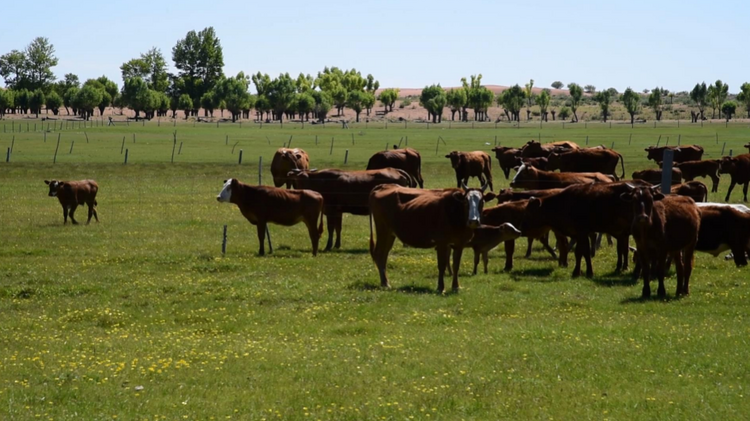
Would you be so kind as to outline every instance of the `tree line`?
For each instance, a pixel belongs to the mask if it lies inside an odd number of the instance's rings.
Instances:
[[[300,73],[295,79],[286,72],[274,78],[262,73],[228,76],[223,73],[223,52],[220,41],[212,26],[198,32],[190,31],[172,47],[172,60],[178,72],[169,74],[166,60],[160,49],[154,48],[120,65],[123,88],[104,76],[80,82],[76,74],[67,74],[59,81],[51,70],[58,62],[53,45],[44,37],[35,38],[24,50],[14,50],[0,57],[0,75],[4,78],[6,89],[0,89],[0,118],[6,113],[39,114],[43,108],[57,115],[63,107],[67,113],[89,119],[97,109],[101,115],[107,107],[132,109],[137,119],[173,115],[180,109],[186,117],[197,117],[202,107],[205,117],[213,117],[217,109],[223,117],[226,110],[233,120],[249,118],[252,110],[258,120],[281,121],[285,118],[324,121],[335,107],[338,117],[346,107],[354,112],[358,122],[363,111],[369,116],[377,101],[381,102],[384,114],[392,111],[400,93],[398,89],[384,89],[375,97],[380,84],[371,74],[364,76],[355,69],[325,68],[314,77]],[[470,108],[475,121],[489,121],[488,108],[497,104],[508,121],[520,121],[524,106],[527,120],[532,120],[532,105],[537,107],[540,120],[557,119],[579,121],[578,110],[583,103],[598,103],[601,119],[606,122],[611,115],[611,105],[618,100],[630,115],[631,123],[645,107],[652,108],[657,120],[661,119],[668,100],[682,99],[698,110],[691,110],[691,121],[705,119],[705,109],[711,108],[713,117],[731,119],[738,109],[738,100],[750,114],[750,83],[744,83],[739,94],[730,100],[729,86],[718,79],[714,84],[698,83],[691,92],[674,93],[660,87],[640,93],[628,88],[621,94],[613,88],[597,91],[595,86],[569,83],[567,94],[554,96],[548,88],[534,94],[534,79],[522,87],[517,84],[496,95],[482,84],[482,74],[461,78],[461,87],[445,90],[439,84],[424,87],[418,101],[427,111],[429,120],[439,124],[447,107],[453,120],[468,121]],[[560,90],[565,84],[556,80],[550,86]],[[249,94],[250,84],[255,85],[256,95]]]

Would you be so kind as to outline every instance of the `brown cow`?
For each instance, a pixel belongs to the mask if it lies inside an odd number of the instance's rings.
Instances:
[[[499,191],[497,194],[493,193],[489,193],[485,194],[485,200],[486,202],[497,199],[498,204],[514,201],[529,199],[533,197],[545,197],[560,192],[562,188],[555,189],[533,190],[515,191],[511,188],[507,188]]]
[[[370,254],[378,269],[382,287],[390,287],[386,274],[386,267],[388,255],[397,237],[407,246],[418,248],[435,248],[437,252],[437,260],[439,272],[437,289],[441,294],[444,290],[444,276],[446,267],[450,262],[450,250],[453,249],[453,277],[452,288],[455,292],[459,289],[458,274],[463,248],[468,245],[473,236],[475,228],[479,227],[483,204],[483,192],[478,189],[421,190],[389,184],[374,187],[369,197],[369,205],[371,212]],[[372,226],[374,220],[377,243],[373,239]]]
[[[514,188],[522,188],[530,190],[539,190],[557,188],[562,188],[576,184],[609,183],[613,182],[613,177],[598,173],[559,173],[539,170],[522,164],[510,184]]]
[[[63,209],[64,224],[67,224],[68,215],[74,225],[79,223],[74,219],[74,214],[78,206],[84,204],[88,205],[88,217],[86,225],[90,223],[92,216],[99,222],[96,208],[97,204],[96,197],[98,190],[98,184],[93,180],[70,181],[44,180],[44,183],[49,186],[49,191],[48,196],[53,197],[57,197]]]
[[[399,149],[394,148],[394,150],[377,152],[368,160],[367,170],[388,168],[388,167],[401,169],[405,171],[412,177],[413,177],[420,188],[424,188],[424,182],[421,173],[421,156],[417,150],[411,148]],[[417,187],[415,185],[411,187]]]
[[[679,163],[675,163],[674,167],[681,170],[682,176],[685,181],[691,181],[698,177],[710,177],[713,182],[711,192],[717,192],[720,180],[719,171],[719,166],[720,160],[702,160],[698,161],[687,161]],[[659,164],[661,168],[661,162]]]
[[[638,187],[626,184],[631,191],[622,194],[621,199],[632,204],[633,219],[632,224],[632,232],[637,248],[644,281],[641,297],[648,298],[651,294],[650,283],[652,263],[657,265],[655,272],[659,282],[658,293],[659,298],[665,297],[664,276],[666,259],[669,255],[676,264],[677,278],[677,286],[675,295],[689,294],[689,282],[693,267],[693,256],[698,239],[701,217],[699,209],[691,198],[680,196],[665,196],[657,191],[657,187]]]
[[[268,223],[290,226],[303,222],[307,227],[312,245],[313,256],[317,255],[320,237],[323,231],[323,196],[316,192],[308,190],[288,190],[267,186],[252,186],[242,183],[236,179],[225,180],[222,190],[216,198],[219,202],[236,204],[245,218],[252,224],[257,226],[257,235],[260,243],[259,256],[265,255],[264,243]],[[320,223],[316,228],[319,217]]]
[[[632,174],[632,179],[637,180],[642,180],[654,185],[661,184],[662,178],[662,169],[645,169],[647,170],[637,171]],[[672,184],[680,184],[682,181],[682,173],[680,169],[672,167]]]
[[[562,172],[597,172],[614,176],[617,181],[616,168],[619,160],[622,172],[620,178],[624,178],[624,161],[622,155],[612,149],[600,148],[586,148],[563,153],[551,153],[548,158],[548,170],[553,171],[558,169]]]
[[[750,184],[750,154],[744,154],[734,157],[723,157],[720,162],[719,173],[724,174],[730,174],[731,180],[729,188],[725,200],[727,203],[731,193],[736,184],[744,184],[743,189],[744,201],[747,202],[748,185]]]
[[[488,274],[488,258],[489,252],[501,243],[514,240],[521,236],[521,232],[509,223],[504,223],[499,226],[481,225],[474,230],[474,235],[468,246],[472,248],[474,252],[474,258],[473,275],[476,275],[479,262],[481,255],[485,274]]]
[[[511,170],[518,165],[517,161],[517,157],[521,157],[521,150],[517,148],[505,147],[496,146],[492,149],[495,153],[497,159],[506,179],[509,179],[509,175]]]
[[[478,177],[482,186],[488,185],[490,190],[493,191],[493,186],[491,170],[491,157],[486,153],[481,151],[467,152],[453,151],[444,157],[450,158],[452,167],[456,173],[457,188],[461,188],[464,185],[468,185],[468,181],[470,177]]]
[[[686,145],[684,146],[660,146],[662,147],[650,146],[644,150],[647,152],[647,159],[657,162],[662,161],[664,150],[669,149],[673,150],[674,153],[673,158],[673,162],[678,163],[689,161],[701,160],[704,151],[703,147],[696,145]]]
[[[546,170],[552,170],[548,168],[548,164],[549,160],[545,157],[527,158],[516,157],[516,166],[519,166],[525,164],[541,170]]]
[[[743,146],[748,149],[750,153],[750,143],[748,143]]]
[[[300,149],[279,148],[274,155],[271,165],[271,171],[275,187],[280,187],[285,184],[287,188],[291,188],[291,181],[287,179],[287,174],[294,169],[305,170],[309,169],[309,159],[308,155],[304,150]]]
[[[543,144],[534,140],[529,140],[521,149],[523,158],[542,157],[548,157],[550,153],[556,152],[561,153],[568,151],[577,150],[580,148],[576,143],[568,141],[562,141]]]
[[[308,189],[321,193],[324,198],[324,212],[327,218],[328,230],[329,235],[325,250],[330,250],[333,245],[334,231],[336,237],[335,248],[341,248],[342,213],[350,213],[356,215],[369,215],[368,197],[373,187],[381,184],[392,183],[407,187],[413,184],[413,178],[403,170],[394,168],[386,168],[384,169],[359,171],[343,171],[335,169],[302,171],[293,169],[288,175],[295,189]]]
[[[742,205],[731,205],[715,203],[697,203],[701,213],[701,221],[699,235],[696,250],[708,253],[715,257],[727,250],[731,250],[736,266],[739,267],[748,265],[746,254],[750,252],[750,209]]]
[[[708,191],[707,186],[703,183],[699,181],[689,181],[685,183],[671,186],[671,193],[677,195],[690,197],[696,202],[706,202],[707,200]]]

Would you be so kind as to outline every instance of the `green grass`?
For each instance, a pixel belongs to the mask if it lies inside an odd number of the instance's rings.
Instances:
[[[56,165],[52,163],[58,132],[25,132],[16,134],[11,164],[0,163],[0,396],[0,419],[152,420],[157,419],[368,419],[470,419],[743,419],[750,410],[747,397],[750,326],[747,321],[748,269],[699,253],[689,298],[640,301],[640,287],[626,275],[614,275],[615,248],[606,246],[594,260],[596,278],[571,280],[570,269],[559,269],[538,247],[530,260],[522,258],[525,240],[518,244],[514,272],[502,273],[503,250],[492,251],[489,275],[470,276],[471,251],[464,253],[460,294],[436,295],[436,259],[433,250],[405,249],[398,242],[388,262],[392,290],[380,290],[377,272],[367,252],[369,229],[366,217],[345,216],[341,250],[312,257],[304,225],[287,228],[271,226],[275,254],[260,259],[255,231],[234,206],[216,203],[215,197],[227,177],[257,183],[258,158],[262,156],[264,183],[270,183],[268,168],[273,151],[292,137],[292,145],[308,150],[313,167],[364,168],[370,154],[404,137],[422,153],[427,188],[450,187],[455,180],[444,154],[450,150],[489,150],[494,144],[519,145],[541,133],[542,141],[567,139],[592,145],[612,145],[625,156],[626,173],[648,167],[642,148],[658,141],[702,144],[709,159],[720,156],[723,143],[736,154],[744,151],[746,124],[662,125],[587,124],[510,127],[506,125],[436,125],[360,124],[347,131],[334,126],[285,126],[161,124],[87,128],[88,144],[82,128],[63,130]],[[60,205],[47,195],[42,179],[97,179],[100,224],[63,227]],[[184,149],[170,165],[174,129]],[[221,233],[226,223],[229,235],[227,256],[221,256]],[[493,161],[496,189],[509,185]],[[0,152],[11,146],[13,133],[1,133]],[[124,166],[120,148],[125,135],[130,161]],[[709,198],[721,202],[729,182],[722,180],[720,191]],[[673,277],[666,282],[670,298],[676,285]],[[434,154],[438,135],[447,142]],[[241,148],[244,162],[236,165]]]

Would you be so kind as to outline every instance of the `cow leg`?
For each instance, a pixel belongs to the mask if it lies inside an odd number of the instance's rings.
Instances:
[[[335,240],[334,248],[339,249],[340,249],[341,245],[341,235],[343,218],[343,214],[339,213],[336,217],[335,222],[336,242]]]
[[[579,238],[576,244],[575,251],[575,261],[576,261],[574,269],[572,275],[575,278],[581,276],[581,263],[582,253],[584,252],[584,248],[586,248],[585,252],[588,254],[589,253],[588,246],[589,245],[588,240],[589,242],[588,236],[583,236],[583,240]]]
[[[64,225],[67,224],[68,214],[69,210],[68,209],[65,205],[62,205],[63,211],[64,221]]]
[[[511,168],[502,168],[502,170],[507,181],[509,179],[510,169]]]
[[[444,277],[446,268],[449,263],[450,253],[450,248],[446,245],[441,245],[435,248],[437,252],[438,274],[438,282],[437,293],[443,293],[445,288],[444,281]]]
[[[683,285],[683,289],[682,293],[685,295],[689,295],[689,284],[693,268],[694,252],[694,245],[682,251],[682,257],[684,270]]]
[[[718,192],[718,185],[720,180],[717,176],[712,174],[711,176],[712,182],[712,188],[711,192]]]
[[[386,288],[390,288],[386,273],[386,268],[388,256],[396,237],[392,232],[384,230],[376,230],[376,242],[373,254],[373,259],[378,269],[381,282],[381,287]]]
[[[617,258],[616,273],[620,273],[628,270],[628,266],[629,244],[629,235],[624,235],[624,236],[616,238],[617,244]]]
[[[597,240],[597,233],[591,233],[589,234],[590,246],[589,248],[590,252],[590,257],[595,257],[597,246],[596,248]]]
[[[531,237],[527,237],[527,249],[526,253],[525,258],[530,258],[532,251],[532,247],[534,239]]]
[[[650,283],[651,275],[651,262],[649,256],[646,256],[647,253],[643,252],[639,252],[638,256],[640,264],[641,272],[643,279],[642,298],[649,298],[651,295]]]
[[[265,221],[261,221],[259,220],[257,224],[257,234],[260,245],[259,250],[259,256],[265,256],[265,239],[267,224]]]
[[[91,223],[90,222],[94,214],[94,207],[92,202],[88,202],[90,203],[87,203],[88,207],[88,214],[87,225]],[[98,216],[97,218],[97,223],[98,221]]]
[[[462,180],[457,171],[456,176],[457,188],[461,188],[462,186]]]
[[[658,288],[657,293],[659,298],[666,298],[666,291],[664,283],[665,273],[666,254],[662,252],[658,252],[655,264],[656,268],[656,275],[658,279]],[[680,286],[678,280],[678,289]]]
[[[70,208],[69,215],[70,218],[72,223],[76,225],[79,223],[74,219],[74,214],[78,206],[77,204],[73,204]]]
[[[486,250],[482,252],[482,257],[484,269],[484,274],[488,274],[488,256],[489,252],[490,251]]]
[[[480,259],[480,255],[484,253],[478,249],[480,248],[475,247],[473,248],[474,254],[474,258],[473,275],[477,275],[477,270],[479,263]],[[485,266],[485,274],[486,272],[486,264]]]
[[[513,257],[515,246],[515,240],[505,241],[505,246],[506,262],[505,266],[504,271],[511,271],[513,268]]]
[[[459,286],[458,276],[463,249],[463,247],[453,248],[453,269],[452,292],[458,292],[460,287]]]
[[[335,217],[330,214],[326,214],[326,222],[328,230],[328,239],[324,251],[329,251],[332,249],[333,243],[334,231],[335,233],[334,224]]]
[[[308,233],[311,241],[312,249],[313,256],[317,256],[319,245],[320,234],[316,225],[317,215],[307,215],[304,222],[308,230]]]
[[[559,252],[558,265],[561,267],[568,267],[568,255],[570,247],[569,248],[567,237],[557,232],[553,232],[557,240],[557,249]]]
[[[670,257],[674,260],[675,264],[677,281],[677,285],[676,289],[675,296],[678,296],[683,293],[684,289],[685,275],[685,271],[683,257],[683,252],[677,252],[670,255]]]
[[[558,258],[557,254],[556,254],[554,249],[549,245],[549,232],[542,236],[539,240],[540,242],[543,246],[546,251],[551,255],[553,259],[557,260]]]
[[[745,182],[743,189],[744,201],[744,202],[748,202],[747,193],[748,195],[748,187],[750,186],[750,182]]]
[[[96,208],[97,204],[95,200],[93,200],[89,205],[90,211],[94,212],[93,213],[93,215],[97,223],[99,222],[97,209]],[[89,215],[89,221],[91,217]]]
[[[724,258],[728,260],[729,256],[732,257],[737,267],[742,267],[747,265],[748,263],[744,247],[740,244],[735,244],[731,249],[732,253]]]
[[[725,200],[725,202],[728,202],[732,191],[736,184],[736,180],[732,179],[729,186],[727,194]]]

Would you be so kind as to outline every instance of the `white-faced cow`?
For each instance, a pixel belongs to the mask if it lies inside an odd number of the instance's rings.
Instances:
[[[67,224],[68,215],[74,225],[79,223],[74,219],[74,214],[78,206],[84,204],[88,205],[88,218],[86,224],[90,223],[92,216],[99,222],[96,208],[97,204],[96,197],[98,190],[98,184],[93,180],[70,181],[44,180],[45,184],[49,185],[49,191],[48,196],[53,197],[57,197],[63,209],[64,224]]]

